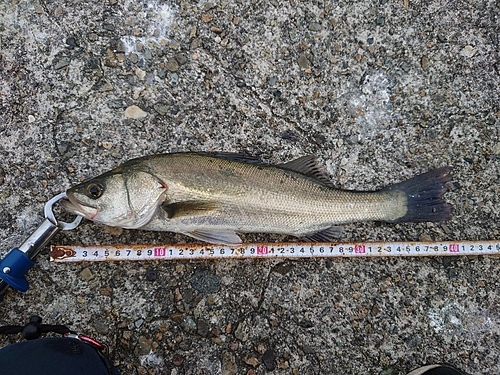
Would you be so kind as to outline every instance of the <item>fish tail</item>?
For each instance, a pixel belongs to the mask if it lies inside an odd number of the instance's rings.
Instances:
[[[384,191],[392,191],[396,190],[403,191],[407,198],[407,211],[405,215],[393,221],[395,222],[428,222],[447,221],[451,219],[451,214],[452,206],[443,200],[443,195],[448,189],[447,185],[451,180],[451,166],[445,166],[414,177],[410,179],[400,183],[392,185],[384,189]]]

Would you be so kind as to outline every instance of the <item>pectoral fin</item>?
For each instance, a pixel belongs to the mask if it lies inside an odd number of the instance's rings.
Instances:
[[[188,216],[196,216],[205,214],[209,212],[218,210],[220,208],[220,204],[218,202],[210,201],[182,201],[184,202],[168,203],[162,203],[161,208],[166,212],[169,219]]]
[[[241,244],[242,240],[234,231],[212,231],[197,230],[189,232],[183,233],[184,234],[205,242],[215,244],[236,245]]]

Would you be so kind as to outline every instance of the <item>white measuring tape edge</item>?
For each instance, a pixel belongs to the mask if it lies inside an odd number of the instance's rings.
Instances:
[[[266,258],[301,258],[324,257],[374,257],[383,256],[387,257],[410,256],[449,256],[472,255],[500,255],[500,241],[470,241],[442,242],[374,242],[352,243],[258,243],[244,244],[235,246],[200,244],[152,245],[106,245],[84,246],[51,246],[50,260],[56,262],[97,261],[150,260],[188,260],[221,259]]]

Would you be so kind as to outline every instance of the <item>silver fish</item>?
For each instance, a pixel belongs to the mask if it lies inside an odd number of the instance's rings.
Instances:
[[[177,232],[211,243],[234,244],[242,243],[237,233],[276,233],[293,235],[310,241],[327,242],[338,238],[340,231],[339,224],[362,221],[406,222],[445,221],[451,219],[451,206],[442,199],[450,179],[451,167],[443,167],[380,190],[371,192],[342,190],[334,188],[323,169],[318,165],[314,156],[305,156],[284,164],[274,165],[265,164],[257,158],[239,154],[219,153],[173,153],[144,157],[128,161],[117,168],[67,190],[68,200],[62,204],[69,211],[105,225],[134,229]]]

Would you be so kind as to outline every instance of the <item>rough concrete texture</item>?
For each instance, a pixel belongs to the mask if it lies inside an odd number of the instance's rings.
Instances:
[[[338,187],[365,190],[378,188],[439,166],[453,165],[455,183],[445,198],[454,205],[454,220],[444,224],[355,224],[346,226],[343,240],[456,240],[499,238],[500,97],[499,58],[499,1],[302,1],[296,0],[162,1],[158,0],[54,1],[1,0],[0,5],[0,100],[0,184],[2,255],[25,238],[41,222],[44,202],[73,184],[115,167],[131,157],[170,151],[221,150],[259,155],[268,162],[279,163],[307,154],[316,154]],[[500,259],[491,257],[357,259],[280,261],[266,260],[68,264],[50,264],[46,250],[28,276],[31,287],[27,293],[9,291],[0,306],[0,324],[22,324],[33,314],[41,315],[46,323],[60,323],[110,344],[112,358],[123,374],[404,374],[421,364],[447,362],[475,375],[500,373],[499,301]],[[182,235],[116,230],[86,221],[76,230],[59,234],[53,244],[129,243],[179,243],[191,241]],[[244,239],[267,241],[290,239],[282,236],[252,235]],[[0,337],[2,346],[19,338]]]

